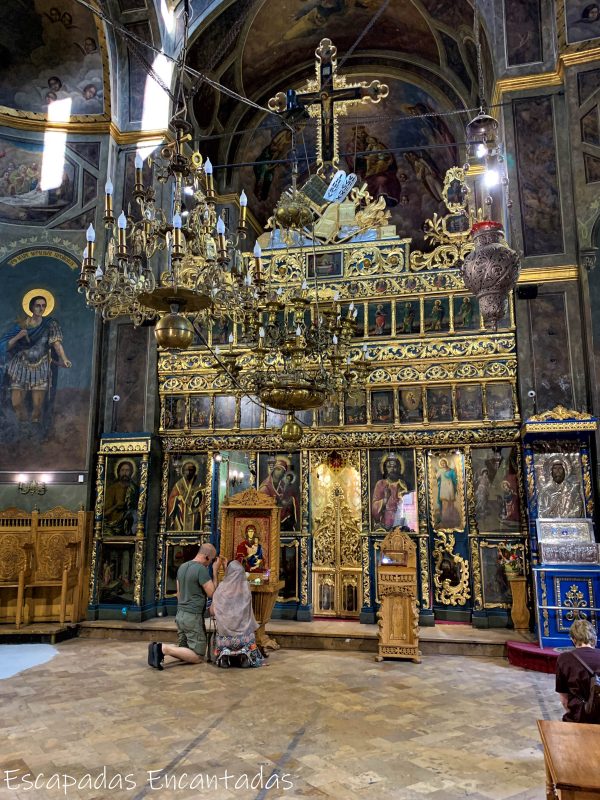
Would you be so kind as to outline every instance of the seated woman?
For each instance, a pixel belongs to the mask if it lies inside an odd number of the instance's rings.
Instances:
[[[215,642],[215,662],[219,667],[226,668],[238,662],[241,667],[260,667],[263,660],[255,640],[255,631],[259,627],[252,610],[252,596],[243,565],[233,559],[227,566],[225,577],[214,592],[210,612],[215,618],[217,631]]]

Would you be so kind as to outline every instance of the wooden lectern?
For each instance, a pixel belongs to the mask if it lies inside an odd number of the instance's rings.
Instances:
[[[416,546],[407,534],[396,528],[387,535],[381,544],[381,559],[377,569],[377,579],[378,595],[381,600],[381,607],[377,614],[379,629],[379,645],[377,661],[381,661],[385,658],[408,659],[420,664],[420,655],[418,637],[419,630],[418,619],[419,614],[417,594]]]
[[[224,498],[221,514],[221,542],[220,553],[230,560],[238,560],[245,568],[252,593],[254,615],[259,626],[256,632],[256,643],[263,652],[267,649],[279,649],[279,645],[266,634],[265,627],[270,619],[278,594],[285,583],[279,579],[280,540],[280,512],[275,499],[254,489],[248,489],[232,497]]]

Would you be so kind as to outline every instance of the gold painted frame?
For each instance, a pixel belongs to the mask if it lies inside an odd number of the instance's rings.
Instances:
[[[148,436],[140,439],[101,439],[96,476],[96,496],[94,518],[94,554],[100,553],[103,544],[134,544],[134,579],[133,606],[140,606],[142,601],[142,586],[146,547],[146,515],[148,484],[148,474],[151,440]],[[117,456],[126,460],[136,456],[141,456],[139,475],[139,491],[137,505],[137,518],[134,536],[106,536],[103,531],[103,521],[108,462],[110,458]],[[92,602],[96,602],[98,587],[100,564],[96,556],[92,581]]]
[[[462,532],[466,526],[465,482],[464,478],[465,466],[463,453],[459,451],[441,450],[443,451],[428,451],[427,458],[428,486],[430,526],[435,532]],[[445,479],[449,481],[454,485],[454,495],[451,508],[448,500],[444,503],[444,498],[439,499],[442,491],[440,482]],[[446,466],[441,465],[445,460]]]
[[[265,572],[249,573],[261,579],[261,583],[277,585],[279,581],[280,555],[280,533],[279,524],[280,510],[276,505],[275,499],[250,488],[232,497],[225,498],[221,507],[221,537],[220,554],[229,560],[235,559],[237,543],[236,536],[239,532],[236,528],[236,520],[249,520],[254,519],[261,523],[259,527],[268,530],[269,541],[267,550],[268,562],[265,557]]]

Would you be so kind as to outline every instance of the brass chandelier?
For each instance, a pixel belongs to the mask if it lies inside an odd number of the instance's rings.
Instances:
[[[282,286],[274,292],[267,290],[268,282],[263,273],[260,247],[256,245],[254,252],[254,268],[252,277],[253,295],[242,316],[242,327],[252,366],[242,384],[249,393],[257,395],[264,404],[274,409],[292,412],[318,408],[330,397],[347,390],[364,376],[368,368],[367,350],[353,349],[351,343],[354,334],[357,311],[351,303],[344,317],[338,292],[329,300],[319,299],[318,288],[310,288],[306,280],[301,286],[285,292]],[[243,361],[230,352],[225,358],[226,367],[232,374],[239,375],[243,368]]]
[[[158,343],[168,347],[187,347],[192,341],[193,329],[185,314],[196,314],[204,310],[214,317],[242,310],[249,294],[249,285],[239,247],[246,234],[246,199],[243,191],[240,200],[240,219],[236,237],[227,237],[224,221],[217,216],[212,165],[197,152],[188,157],[183,149],[191,137],[191,125],[176,115],[169,123],[175,139],[163,147],[153,163],[157,180],[163,184],[172,183],[172,213],[168,214],[157,204],[155,187],[143,185],[143,160],[139,153],[136,157],[133,197],[141,212],[141,219],[136,220],[122,212],[115,220],[112,200],[113,188],[110,179],[106,182],[104,221],[106,232],[103,258],[95,262],[95,233],[91,224],[87,232],[87,243],[78,284],[90,307],[100,310],[105,320],[128,314],[136,325],[165,313],[156,325]],[[166,266],[160,271],[160,260]],[[193,207],[187,212],[186,202]]]
[[[246,194],[241,192],[239,222],[236,234],[228,235],[223,219],[217,216],[212,164],[189,146],[192,139],[192,127],[187,120],[187,105],[184,87],[190,8],[186,1],[183,13],[184,29],[183,44],[178,62],[175,94],[168,92],[176,110],[169,124],[170,139],[148,163],[153,166],[155,180],[165,187],[162,192],[167,210],[160,206],[154,186],[144,184],[143,174],[144,160],[138,151],[135,161],[135,180],[132,199],[139,212],[139,219],[123,211],[116,217],[113,211],[113,185],[110,177],[106,180],[104,218],[105,233],[103,256],[97,261],[95,257],[96,236],[92,224],[88,229],[78,285],[89,306],[101,312],[104,320],[128,315],[136,325],[159,318],[155,329],[157,341],[163,346],[185,348],[193,341],[194,331],[188,315],[204,314],[210,319],[239,312],[244,306],[250,290],[239,248],[246,235]],[[165,86],[151,67],[148,75]]]

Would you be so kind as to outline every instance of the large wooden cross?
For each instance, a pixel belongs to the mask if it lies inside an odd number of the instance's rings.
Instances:
[[[279,113],[292,110],[298,103],[307,108],[311,117],[320,117],[320,124],[317,130],[317,172],[325,177],[329,177],[328,173],[337,168],[339,161],[339,150],[337,117],[346,113],[349,105],[357,103],[377,103],[389,94],[389,87],[378,80],[350,83],[344,77],[337,74],[337,49],[328,38],[324,38],[316,50],[316,79],[311,80],[298,92],[280,92],[269,100],[268,108]]]

